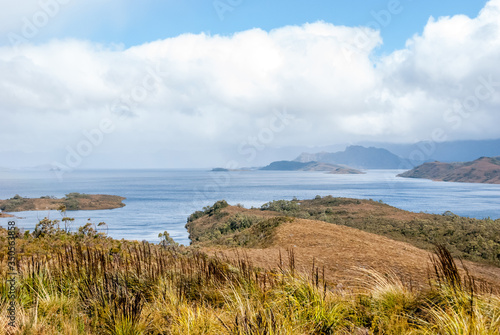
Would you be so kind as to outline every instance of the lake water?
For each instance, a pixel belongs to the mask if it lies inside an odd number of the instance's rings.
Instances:
[[[24,197],[38,197],[48,195],[60,197],[72,192],[95,194],[111,194],[126,197],[124,208],[109,210],[68,212],[68,216],[75,218],[74,228],[85,224],[89,218],[97,224],[102,221],[107,223],[109,235],[113,237],[158,242],[158,233],[167,230],[176,241],[183,244],[189,244],[188,234],[184,227],[187,217],[193,212],[222,199],[233,205],[239,203],[248,208],[252,206],[258,207],[271,200],[299,198],[306,199],[328,195],[378,200],[399,208],[416,212],[441,213],[448,211],[464,216],[496,219],[500,218],[500,185],[434,182],[429,180],[400,178],[396,177],[400,170],[369,170],[365,175],[336,175],[319,172],[288,172],[266,171],[216,172],[201,170],[89,170],[66,173],[60,181],[53,172],[12,171],[0,173],[0,199],[6,199],[18,194]],[[15,212],[17,227],[32,230],[37,222],[47,216],[54,220],[62,218],[57,211]],[[0,226],[6,227],[8,218],[0,218]]]

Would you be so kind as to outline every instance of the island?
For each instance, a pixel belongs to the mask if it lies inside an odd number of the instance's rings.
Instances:
[[[303,153],[293,160],[296,162],[309,162],[313,161],[351,167],[358,169],[398,169],[401,165],[403,161],[402,158],[385,149],[381,148],[371,147],[367,148],[359,145],[352,145],[354,146],[349,146],[343,151],[336,152],[332,153],[328,152],[312,153]]]
[[[338,165],[313,161],[309,162],[285,161],[277,161],[273,162],[267,166],[261,168],[260,170],[281,171],[323,171],[327,172],[331,174],[364,174],[361,171],[345,166]]]
[[[245,171],[249,171],[252,169],[247,168],[231,169],[219,167],[218,167],[211,169],[211,172],[236,172]]]
[[[398,177],[413,178],[419,178],[430,179],[436,181],[475,183],[500,184],[500,157],[482,157],[478,159],[470,162],[443,163],[445,162],[428,162],[416,167],[413,169],[397,175]]]
[[[5,213],[27,211],[54,210],[99,210],[120,208],[126,206],[122,201],[126,199],[126,198],[114,195],[92,194],[70,193],[62,198],[58,198],[51,196],[43,196],[39,198],[27,198],[17,195],[9,199],[4,200],[0,200],[0,217],[8,217],[12,215]]]

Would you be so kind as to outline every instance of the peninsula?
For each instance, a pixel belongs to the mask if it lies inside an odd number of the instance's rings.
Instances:
[[[478,159],[470,162],[451,163],[433,162],[425,163],[413,169],[398,175],[398,177],[430,179],[436,181],[458,182],[477,183],[500,184],[500,157],[482,157]]]

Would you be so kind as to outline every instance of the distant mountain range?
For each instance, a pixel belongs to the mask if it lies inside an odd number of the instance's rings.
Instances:
[[[500,157],[495,157],[491,158],[487,157],[482,157],[471,162],[459,163],[455,163],[433,162],[425,163],[409,171],[398,175],[399,177],[431,179],[437,181],[459,182],[480,183],[500,184]]]
[[[282,161],[272,162],[270,165],[261,168],[261,170],[288,171],[324,171],[328,172],[332,174],[364,174],[361,171],[347,167],[326,163],[312,161],[312,162],[283,161]]]
[[[333,153],[323,152],[314,154],[308,153],[303,153],[293,161],[304,163],[312,161],[347,166],[358,169],[397,169],[401,167],[402,163],[402,158],[385,149],[371,147],[367,148],[362,146],[349,146],[343,151]]]
[[[426,162],[440,161],[441,162],[464,162],[476,160],[480,157],[493,157],[500,156],[500,139],[495,139],[491,140],[467,140],[457,141],[439,142],[423,141],[412,144],[395,144],[379,142],[370,142],[362,143],[363,146],[371,146],[385,149],[400,157],[410,160],[415,165],[419,165]],[[416,163],[415,159],[422,160]]]

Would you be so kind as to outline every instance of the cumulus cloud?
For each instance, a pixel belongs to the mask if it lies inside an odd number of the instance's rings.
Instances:
[[[489,1],[476,19],[461,15],[436,19],[430,18],[422,34],[415,36],[407,41],[406,49],[397,51],[381,61],[379,68],[384,78],[384,88],[390,91],[397,106],[401,106],[401,102],[406,101],[406,105],[409,121],[414,125],[413,129],[420,134],[428,128],[440,126],[446,129],[450,139],[465,138],[486,138],[499,137],[499,133],[490,122],[500,122],[500,116],[497,112],[500,101],[500,68],[494,65],[500,62],[500,0]],[[463,122],[457,119],[460,115]]]
[[[374,59],[373,50],[382,43],[379,32],[365,27],[336,26],[324,22],[284,27],[267,32],[260,29],[254,29],[227,36],[203,34],[186,34],[125,49],[76,40],[55,40],[39,46],[28,44],[18,48],[0,47],[0,114],[3,130],[0,134],[0,143],[9,143],[8,147],[0,147],[0,151],[40,152],[52,148],[63,158],[69,147],[75,147],[81,141],[83,132],[96,129],[103,119],[113,120],[114,129],[93,150],[95,158],[122,152],[132,155],[149,154],[179,155],[175,163],[159,160],[166,166],[179,166],[197,156],[208,165],[219,164],[230,158],[228,152],[242,156],[251,147],[251,138],[257,151],[262,146],[321,145],[365,140],[407,142],[429,139],[434,129],[441,129],[447,139],[489,138],[498,136],[500,93],[500,0],[490,0],[476,19],[463,16],[431,18],[422,33],[409,39],[405,48],[380,59]],[[276,113],[284,110],[294,117],[281,127]]]

